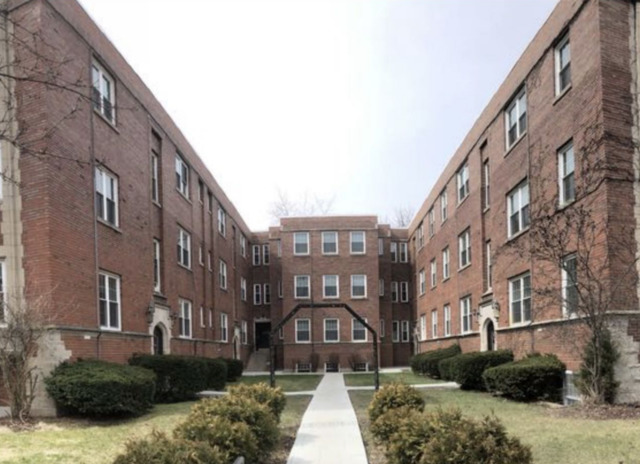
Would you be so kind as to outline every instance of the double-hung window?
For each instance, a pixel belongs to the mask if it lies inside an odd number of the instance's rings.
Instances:
[[[294,277],[294,297],[297,299],[306,299],[310,298],[310,275],[298,275]]]
[[[99,302],[100,322],[101,328],[111,330],[121,330],[121,300],[120,277],[106,272],[99,272]],[[3,269],[4,271],[4,262]]]
[[[396,281],[392,281],[391,284],[391,296],[392,302],[398,302],[398,295],[399,297],[398,288],[398,282]]]
[[[424,341],[425,340],[427,339],[427,316],[423,313],[420,317],[420,340]]]
[[[393,262],[397,262],[398,260],[398,243],[396,242],[390,242],[390,249],[391,261]]]
[[[116,227],[119,225],[118,214],[118,179],[114,175],[99,167],[96,167],[95,175],[96,199],[96,203],[97,217],[103,221],[108,223]]]
[[[240,295],[241,301],[246,301],[247,299],[247,282],[246,278],[242,277],[241,276],[240,283]]]
[[[426,270],[422,269],[419,272],[419,285],[420,295],[424,295],[426,292],[426,280],[425,271]]]
[[[352,342],[366,342],[368,337],[367,336],[367,330],[365,326],[357,319],[353,318],[352,321]]]
[[[429,237],[433,237],[433,236],[435,232],[435,217],[433,207],[428,211],[428,229]]]
[[[351,275],[351,297],[355,299],[366,298],[367,296],[367,275]]]
[[[509,301],[511,321],[512,324],[518,324],[531,321],[531,279],[529,272],[514,278],[509,281]]]
[[[270,284],[266,282],[263,286],[263,301],[265,305],[266,305],[270,304],[271,300]]]
[[[490,205],[490,168],[489,161],[488,159],[483,162],[483,192],[482,196],[483,210],[489,209]]]
[[[526,90],[523,88],[511,101],[507,107],[505,113],[506,137],[506,148],[508,149],[513,146],[526,131],[527,127],[527,105]]]
[[[400,321],[394,320],[392,322],[392,342],[397,343],[400,341]]]
[[[459,268],[461,269],[471,264],[471,242],[470,229],[466,229],[463,233],[459,235],[458,239],[459,251]]]
[[[469,194],[469,170],[467,162],[458,170],[456,175],[457,183],[457,193],[458,203],[462,202]]]
[[[365,254],[366,247],[365,246],[365,231],[352,231],[350,234],[350,254]]]
[[[262,288],[261,284],[254,284],[253,287],[253,304],[256,305],[261,305],[262,303]]]
[[[337,298],[339,297],[339,275],[323,275],[323,297],[328,299]]]
[[[311,340],[311,324],[310,319],[296,319],[295,330],[295,339],[296,343],[309,343]]]
[[[530,223],[529,192],[529,185],[527,179],[510,192],[507,197],[508,219],[508,233],[509,239],[529,227]]]
[[[254,266],[259,266],[261,262],[261,260],[260,245],[253,245],[252,248],[252,254],[253,260],[252,262]]]
[[[559,95],[569,87],[571,83],[571,60],[569,36],[565,35],[555,48],[555,73],[556,95]]]
[[[183,158],[178,154],[176,154],[175,162],[176,178],[176,183],[178,191],[185,197],[189,199],[189,168]]]
[[[424,224],[420,223],[417,230],[417,248],[419,249],[423,248],[424,244]]]
[[[432,338],[435,338],[434,339],[438,337],[438,318],[437,309],[436,311],[435,309],[431,311],[431,326]]]
[[[333,343],[340,341],[339,326],[339,320],[334,318],[328,318],[324,320],[324,342]]]
[[[562,284],[563,312],[565,317],[577,314],[578,309],[579,297],[577,282],[577,254],[572,254],[563,258],[562,267]]]
[[[151,191],[152,201],[158,203],[160,200],[160,177],[159,154],[153,150],[151,157]]]
[[[219,284],[221,289],[226,290],[227,288],[227,265],[225,261],[221,260],[219,262]]]
[[[471,301],[471,296],[467,296],[460,300],[461,325],[461,332],[462,334],[470,332],[472,329]]]
[[[270,245],[268,244],[263,244],[262,249],[263,247],[263,264],[265,265],[269,265],[270,261]]]
[[[220,316],[220,340],[225,343],[228,342],[228,317],[226,313],[221,313]]]
[[[161,289],[161,250],[160,241],[156,239],[153,239],[153,266],[154,288],[154,292],[160,293]]]
[[[309,255],[309,232],[294,232],[294,255]]]
[[[179,226],[178,231],[177,253],[178,263],[187,268],[190,268],[191,264],[191,235]]]
[[[399,245],[399,261],[402,263],[407,263],[408,261],[408,243],[406,242],[400,242]]]
[[[322,232],[322,253],[325,255],[338,255],[338,232]]]
[[[218,209],[218,232],[224,236],[226,236],[226,213],[224,209],[220,207]]]
[[[405,303],[409,301],[409,282],[405,281],[401,282],[400,283],[400,301]]]
[[[441,192],[440,197],[441,222],[443,222],[447,219],[448,215],[448,204],[447,193],[446,189]]]
[[[92,65],[92,89],[93,107],[111,123],[115,123],[115,89],[114,80],[108,72],[100,65],[96,61]]]
[[[430,283],[432,288],[436,286],[437,282],[437,263],[435,258],[431,260],[430,265]]]
[[[245,345],[248,344],[248,326],[247,321],[243,320],[241,322],[241,343]]]
[[[379,296],[382,297],[384,296],[385,290],[385,283],[384,279],[379,279]]]
[[[403,342],[409,342],[410,340],[410,325],[408,320],[403,320],[401,326],[402,343]]]
[[[444,336],[450,336],[451,334],[451,309],[450,305],[445,305],[443,310],[444,314]]]
[[[240,239],[240,251],[241,255],[243,258],[246,257],[246,238],[244,234],[241,234]]]
[[[443,280],[447,280],[450,276],[450,255],[449,246],[442,251],[442,258],[443,276]]]
[[[191,301],[185,299],[179,298],[179,336],[185,338],[191,338],[192,334],[192,305]]]
[[[573,143],[570,142],[560,149],[558,153],[558,161],[559,201],[561,207],[575,201],[575,161],[574,156]]]

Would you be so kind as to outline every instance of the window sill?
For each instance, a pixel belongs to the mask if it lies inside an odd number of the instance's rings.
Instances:
[[[104,122],[113,130],[118,134],[120,134],[120,132],[116,125],[114,121],[111,121],[100,111],[94,107],[93,109],[94,113],[98,115],[100,119]]]
[[[485,214],[490,211],[490,206],[488,206],[484,208],[482,212],[484,214]]]
[[[447,278],[443,278],[442,283],[445,283],[449,281],[450,280],[450,276],[445,277]]]
[[[190,272],[192,272],[192,269],[189,267],[179,262],[178,261],[178,266]]]
[[[308,253],[295,253],[294,251],[293,256],[296,257],[307,257],[311,255],[307,252]]]
[[[339,253],[338,252],[332,253],[324,253],[323,251],[322,256],[339,256]]]
[[[184,193],[177,187],[176,186],[176,190],[182,198],[190,204],[192,205],[192,202],[188,196]]]
[[[112,224],[100,218],[97,218],[97,222],[111,229],[116,232],[121,234],[123,233],[121,229],[119,227]]]
[[[351,300],[359,301],[363,301],[368,300],[368,297],[364,296],[366,297],[353,297],[352,295]]]
[[[507,148],[502,158],[506,158],[525,137],[527,133],[526,129],[513,143],[511,146],[507,147]]]
[[[113,332],[120,332],[122,331],[121,327],[117,327],[117,328],[105,326],[100,326],[100,330],[102,331]]]
[[[572,88],[572,83],[569,83],[561,92],[557,94],[552,104],[552,106],[556,105]]]
[[[340,340],[324,340],[323,343],[328,344],[333,344],[340,343]]]
[[[156,207],[161,208],[162,208],[162,205],[156,200],[152,200],[152,205],[153,203]]]
[[[368,343],[368,340],[352,340],[351,343],[358,343],[356,344]]]
[[[457,201],[456,208],[458,208],[468,199],[470,195],[471,194],[467,193],[463,199]]]
[[[334,300],[338,300],[341,298],[338,296],[323,296],[323,299],[326,300],[331,300],[336,301]]]
[[[458,269],[458,273],[462,272],[470,267],[471,267],[471,263],[469,263],[463,266]]]
[[[516,240],[528,232],[530,227],[529,226],[516,233],[516,234],[509,237],[507,239],[506,243],[508,243]]]
[[[218,230],[219,235],[223,237],[226,241],[226,232],[224,233]]]
[[[355,256],[365,256],[366,254],[366,252],[350,252],[350,255]]]
[[[561,203],[558,204],[557,212],[558,210],[558,212],[562,211],[575,203],[575,197],[574,199]]]

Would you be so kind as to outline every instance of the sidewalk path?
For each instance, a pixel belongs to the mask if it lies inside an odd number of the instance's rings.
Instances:
[[[349,398],[342,374],[338,373],[326,373],[321,381],[304,415],[288,460],[286,464],[336,464],[340,463],[359,464],[367,464],[366,454],[357,419]]]

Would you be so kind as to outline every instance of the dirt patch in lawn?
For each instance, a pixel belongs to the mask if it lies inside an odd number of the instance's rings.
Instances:
[[[635,404],[631,405],[600,405],[580,404],[566,407],[553,407],[549,408],[549,412],[553,417],[582,419],[593,420],[636,420],[640,419],[640,405]]]

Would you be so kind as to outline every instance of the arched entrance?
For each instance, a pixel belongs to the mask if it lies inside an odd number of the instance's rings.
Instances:
[[[489,318],[484,325],[484,335],[486,342],[486,351],[495,351],[496,347],[495,329],[493,321]]]
[[[164,355],[164,332],[160,324],[155,326],[153,333],[153,354],[160,355]]]

